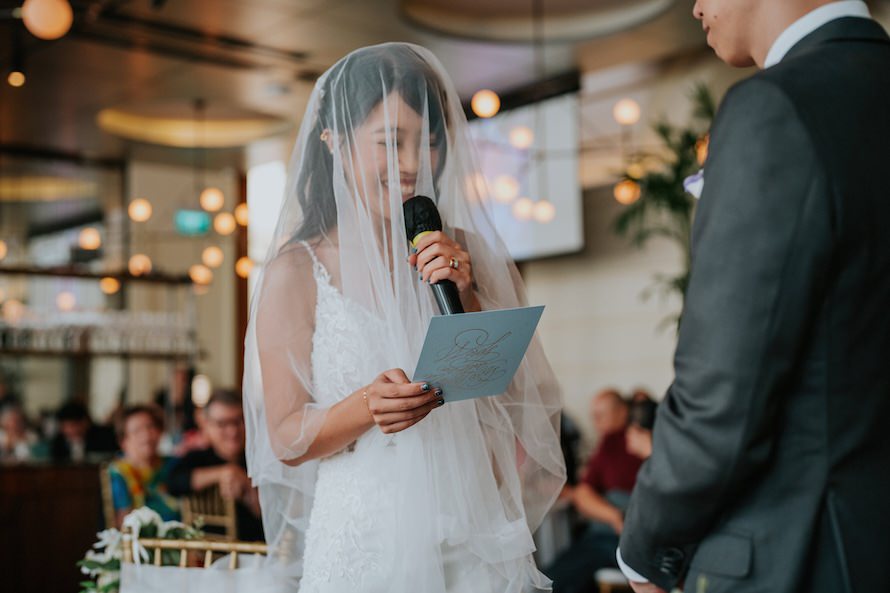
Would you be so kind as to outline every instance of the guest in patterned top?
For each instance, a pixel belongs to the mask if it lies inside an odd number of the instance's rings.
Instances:
[[[162,420],[154,408],[146,406],[134,406],[124,409],[117,424],[117,433],[123,456],[109,465],[112,494],[118,528],[127,512],[146,505],[155,511],[165,520],[179,519],[178,501],[168,493],[168,478],[174,459],[158,456],[158,447],[163,430]]]

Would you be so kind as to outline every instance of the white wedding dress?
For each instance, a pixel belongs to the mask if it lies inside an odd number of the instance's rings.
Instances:
[[[405,527],[393,503],[397,498],[396,436],[385,435],[380,430],[371,429],[352,446],[319,462],[314,500],[307,529],[300,593],[386,593],[394,563],[411,559],[393,557]],[[308,244],[303,243],[313,260],[313,275],[317,285],[316,324],[313,340],[312,367],[316,400],[323,405],[332,405],[367,383],[383,370],[385,362],[378,347],[370,340],[383,331],[382,322],[356,303],[343,296],[331,282],[331,277]],[[444,575],[448,591],[475,592],[480,583],[473,575],[475,562],[458,548],[444,551],[445,555]]]

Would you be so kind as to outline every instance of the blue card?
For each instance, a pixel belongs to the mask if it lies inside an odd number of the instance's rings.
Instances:
[[[432,317],[413,378],[415,382],[424,381],[443,390],[446,402],[496,395],[506,391],[528,347],[543,311],[543,306],[531,307]]]

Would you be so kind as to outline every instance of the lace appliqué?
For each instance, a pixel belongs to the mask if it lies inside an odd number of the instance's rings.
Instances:
[[[364,584],[383,578],[381,535],[384,531],[381,522],[380,505],[386,505],[381,484],[360,465],[359,456],[347,450],[319,462],[314,501],[307,528],[301,593],[324,593],[341,590],[347,584],[357,592],[366,590]],[[331,282],[331,277],[309,246],[303,243],[313,261],[313,273],[317,286],[316,323],[313,344],[312,362],[315,399],[322,404],[333,405],[365,383],[379,371],[371,354],[374,350],[369,338],[368,324],[381,325],[380,321],[359,305],[345,297]]]

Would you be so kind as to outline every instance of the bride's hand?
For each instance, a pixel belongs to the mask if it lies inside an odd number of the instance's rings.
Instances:
[[[390,434],[402,431],[422,420],[432,410],[444,403],[441,390],[432,388],[428,383],[411,383],[402,369],[391,369],[378,376],[375,381],[362,390],[362,397],[366,400],[372,419],[382,432]]]
[[[469,253],[458,243],[440,231],[435,231],[422,237],[416,246],[417,252],[409,257],[409,263],[419,271],[424,281],[428,281],[433,284],[442,280],[450,280],[456,285],[463,299],[472,293],[473,286],[472,265]]]

